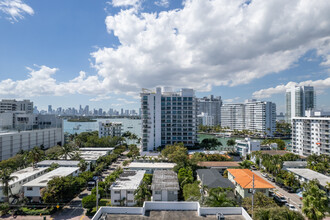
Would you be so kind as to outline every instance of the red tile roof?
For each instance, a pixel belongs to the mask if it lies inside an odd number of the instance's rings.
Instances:
[[[263,189],[276,188],[271,184],[266,181],[259,176],[248,169],[228,169],[228,171],[233,177],[234,175],[234,179],[242,188],[247,189],[251,189],[252,187],[252,180],[254,174],[254,188],[259,188]]]

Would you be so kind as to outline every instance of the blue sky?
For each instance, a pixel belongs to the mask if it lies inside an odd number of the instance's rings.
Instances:
[[[317,92],[317,104],[319,108],[330,110],[330,102],[328,96],[330,92],[330,2],[325,0],[317,3],[295,0],[289,2],[272,0],[266,1],[256,0],[247,4],[243,1],[219,0],[212,1],[202,0],[177,1],[119,0],[108,1],[78,0],[67,1],[63,0],[36,1],[22,0],[0,0],[0,98],[29,98],[40,108],[46,109],[47,105],[51,103],[55,107],[77,107],[81,104],[96,108],[135,109],[139,107],[139,92],[141,88],[152,88],[158,86],[187,87],[196,88],[198,97],[212,94],[221,96],[225,102],[242,102],[246,99],[253,98],[273,101],[277,104],[278,112],[284,111],[284,90],[293,84],[306,85],[314,85]]]

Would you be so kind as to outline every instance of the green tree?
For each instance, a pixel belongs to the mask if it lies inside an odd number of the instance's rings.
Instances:
[[[181,143],[177,144],[171,145],[167,145],[161,152],[161,155],[168,159],[170,161],[175,163],[184,162],[188,160],[188,151],[186,147]]]
[[[5,197],[5,202],[8,202],[9,200],[9,195],[12,195],[11,188],[9,187],[9,183],[14,180],[18,178],[17,176],[12,176],[12,170],[10,168],[6,168],[2,170],[0,170],[0,182],[2,185],[2,190],[3,194]]]
[[[183,187],[183,196],[185,201],[196,201],[200,200],[201,196],[199,185],[199,183],[197,182],[196,182],[189,184],[185,184]]]
[[[80,160],[78,164],[79,170],[82,172],[86,171],[88,167],[88,163],[84,160]]]
[[[310,219],[315,220],[320,220],[324,218],[325,214],[328,210],[329,199],[328,198],[325,191],[321,190],[318,185],[318,181],[317,180],[313,180],[308,183],[303,184],[305,190],[303,193],[303,206],[302,210],[305,215]]]
[[[104,188],[100,186],[100,183],[98,187],[98,192],[100,196],[100,198],[104,198],[105,196],[105,192]],[[91,192],[91,194],[96,196],[96,187],[94,187]]]
[[[65,144],[62,146],[61,147],[60,153],[62,157],[63,156],[66,161],[69,158],[73,157],[74,153],[74,152],[76,149],[73,145],[69,144]]]
[[[183,187],[185,184],[192,183],[194,179],[193,175],[193,171],[188,167],[189,168],[181,168],[178,173],[178,178],[180,186]]]
[[[244,161],[239,163],[240,167],[240,168],[245,169],[251,169],[251,168],[254,163],[253,162],[248,160],[244,160]]]
[[[257,210],[261,208],[270,208],[277,207],[277,206],[273,199],[265,195],[261,192],[257,192],[254,196],[254,210]],[[247,210],[249,214],[252,214],[252,197],[248,197],[243,199],[242,206]]]
[[[78,184],[77,179],[76,177],[55,177],[47,183],[47,188],[43,189],[41,193],[43,201],[46,203],[61,203],[69,201],[81,190],[82,186],[82,185]]]
[[[236,143],[234,139],[229,139],[227,142],[227,146],[231,147],[235,146]]]
[[[96,195],[94,194],[86,196],[82,199],[82,204],[83,208],[90,209],[94,208],[96,205]]]
[[[140,184],[137,190],[135,190],[134,194],[134,198],[137,203],[138,206],[142,206],[144,201],[146,201],[150,200],[151,195],[151,191],[148,185],[144,182],[141,184]]]
[[[44,152],[42,150],[41,151],[39,147],[34,147],[29,153],[29,157],[32,162],[34,168],[36,165],[36,163],[38,163],[44,155]]]
[[[255,219],[258,220],[270,220],[268,219],[277,220],[304,220],[304,218],[302,214],[298,212],[289,210],[285,207],[277,207],[275,208],[264,208],[256,210],[255,215]]]
[[[277,149],[280,150],[285,150],[285,147],[286,145],[284,141],[280,139],[266,139],[264,140],[263,140],[261,144],[264,145],[270,144],[272,143],[276,143],[277,145]]]
[[[129,153],[126,155],[131,158],[135,158],[140,155],[140,152],[138,147],[134,144],[130,145],[129,146]]]
[[[213,150],[217,148],[218,146],[222,146],[222,142],[215,138],[206,138],[204,139],[203,139],[200,145],[200,146],[206,150]]]
[[[205,204],[210,207],[232,207],[236,205],[235,201],[232,199],[228,197],[228,194],[226,189],[220,188],[213,188],[215,189],[211,189],[207,198],[206,199]]]

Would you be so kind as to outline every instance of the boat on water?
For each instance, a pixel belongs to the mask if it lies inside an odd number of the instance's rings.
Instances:
[[[79,130],[81,126],[79,123],[76,127],[73,127],[73,130]]]

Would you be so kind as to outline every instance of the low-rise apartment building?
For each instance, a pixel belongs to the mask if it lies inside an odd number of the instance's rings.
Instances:
[[[286,170],[290,168],[306,168],[307,166],[307,161],[284,161],[282,167],[283,170]]]
[[[145,172],[144,170],[140,170],[138,171],[124,171],[116,181],[112,184],[110,188],[111,192],[111,203],[112,205],[121,206],[132,206],[136,205],[136,202],[134,198],[134,194],[135,190],[137,190],[143,179]]]
[[[301,168],[295,169],[297,168],[289,168],[286,170],[294,174],[298,181],[299,179],[300,183],[307,183],[312,180],[314,180],[316,179],[319,183],[322,189],[326,191],[329,197],[330,197],[330,190],[327,189],[327,184],[330,183],[330,177],[317,172],[310,169],[305,169]]]
[[[170,170],[155,170],[153,176],[151,189],[152,191],[152,201],[178,201],[178,192],[180,189],[177,175],[174,171]]]
[[[11,190],[11,193],[14,195],[18,194],[23,193],[22,187],[23,185],[24,184],[35,179],[39,177],[47,172],[47,168],[37,168],[29,167],[12,173],[11,176],[17,177],[15,179],[9,182],[9,186]],[[0,186],[0,201],[4,201],[3,185],[1,183]]]
[[[151,162],[132,162],[126,167],[124,167],[130,170],[145,170],[146,172],[146,173],[150,174],[154,173],[155,170],[170,170],[174,168],[176,164],[174,163],[169,163]]]
[[[47,187],[48,182],[54,178],[57,177],[64,177],[72,175],[73,176],[77,176],[79,172],[79,168],[77,167],[60,167],[33,180],[23,185],[24,191],[24,196],[30,200],[30,201],[37,202],[41,202],[41,190]]]
[[[253,196],[252,195],[252,189],[254,189],[256,193],[257,192],[261,192],[267,196],[269,195],[269,190],[275,188],[274,186],[263,179],[259,176],[248,169],[228,169],[228,178],[235,186],[235,194],[239,196],[242,199]]]

